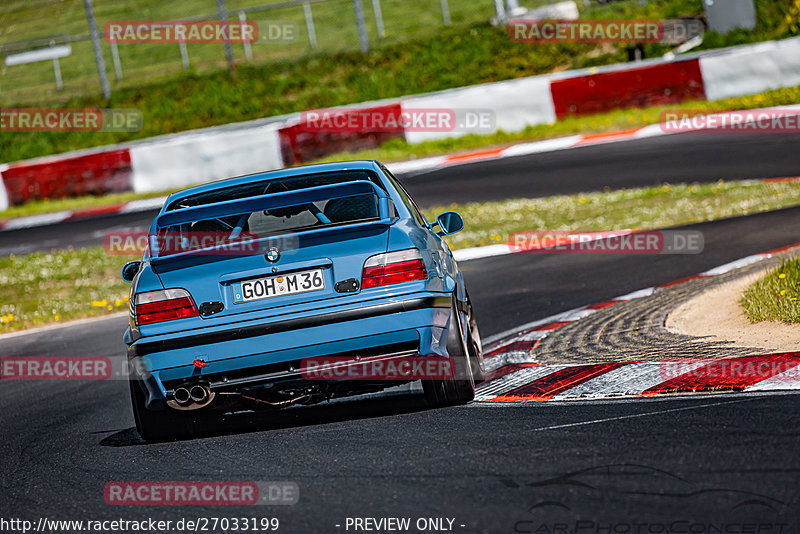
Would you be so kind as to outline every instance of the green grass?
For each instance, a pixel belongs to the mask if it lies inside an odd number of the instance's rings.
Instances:
[[[521,231],[552,230],[572,230],[591,231],[625,229],[656,229],[772,210],[800,204],[800,183],[779,183],[769,184],[719,180],[712,184],[665,184],[660,187],[641,188],[548,197],[537,199],[517,199],[494,202],[443,205],[424,210],[429,220],[435,220],[436,214],[449,210],[456,210],[465,218],[466,226],[463,231],[446,239],[453,249],[508,242],[509,233]]]
[[[800,204],[800,185],[787,183],[759,184],[721,181],[712,185],[677,185],[552,197],[440,206],[426,210],[426,216],[432,221],[439,212],[454,209],[462,213],[466,221],[466,230],[447,238],[453,249],[506,242],[510,232],[532,230],[575,230],[652,229],[774,209]],[[119,276],[121,265],[135,257],[106,254],[100,246],[81,250],[53,251],[0,258],[0,333],[83,317],[102,315],[126,309],[128,286]]]
[[[136,193],[132,192],[111,194],[100,196],[92,195],[51,200],[45,199],[32,201],[22,205],[9,207],[7,210],[0,212],[0,220],[26,216],[104,206],[127,202],[135,200],[164,196],[172,191],[153,193]]]
[[[800,257],[783,261],[781,265],[769,271],[765,277],[751,285],[744,293],[740,301],[746,316],[754,323],[764,321],[780,321],[786,323],[800,323]]]
[[[106,254],[101,246],[77,250],[40,252],[18,257],[11,255],[0,259],[0,332],[17,330],[33,326],[79,318],[106,314],[127,309],[127,293],[130,286],[120,278],[119,273],[122,265],[132,258]]]
[[[622,62],[626,60],[625,45],[555,44],[523,44],[511,42],[504,28],[493,27],[484,21],[493,13],[491,0],[450,0],[455,22],[451,27],[424,25],[424,20],[433,25],[439,2],[423,0],[413,6],[426,6],[424,16],[416,11],[404,17],[410,3],[399,0],[383,0],[389,36],[366,54],[346,49],[322,49],[297,56],[280,56],[279,45],[271,45],[251,64],[240,64],[238,78],[232,81],[223,65],[209,61],[207,66],[198,64],[187,72],[163,67],[159,54],[172,54],[179,63],[177,50],[160,49],[144,55],[143,68],[154,71],[133,72],[120,84],[114,84],[114,93],[109,103],[97,95],[93,61],[74,58],[77,79],[85,79],[94,90],[65,91],[61,94],[31,91],[21,71],[34,66],[0,67],[0,101],[4,106],[109,107],[141,109],[145,122],[140,132],[0,133],[0,161],[6,162],[199,128],[317,108],[415,94],[562,70]],[[83,14],[80,0],[22,2],[13,0],[0,17],[0,37],[14,41],[42,27],[42,21],[57,15],[64,21],[59,27],[71,33],[79,30]],[[642,8],[637,0],[627,0],[603,6],[595,5],[584,14],[588,17],[642,17],[663,18],[701,14],[701,3],[695,0],[651,0]],[[788,6],[769,0],[756,0],[760,25],[751,32],[738,31],[724,36],[709,35],[705,44],[718,46],[785,37],[794,31],[786,20]],[[100,22],[114,18],[169,18],[175,9],[188,9],[185,4],[152,0],[122,0],[114,3],[97,1]],[[657,44],[646,45],[649,57],[661,55],[668,48]],[[339,29],[340,24],[335,24],[335,42],[352,42]],[[209,10],[198,8],[211,0],[191,0],[198,14]],[[52,65],[41,63],[41,77],[51,76]],[[229,1],[229,10],[244,6],[249,0]],[[66,73],[71,61],[63,60],[66,80],[74,78]],[[349,11],[339,8],[336,13],[349,17]],[[211,52],[218,54],[220,45],[195,45],[216,47]],[[409,30],[393,30],[396,23]]]

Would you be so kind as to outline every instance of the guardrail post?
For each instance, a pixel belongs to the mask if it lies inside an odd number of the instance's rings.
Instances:
[[[235,78],[237,77],[233,54],[230,37],[228,31],[228,14],[223,0],[216,0],[219,18],[225,29],[225,34],[224,45],[226,60],[228,65],[231,78]]]
[[[386,37],[381,7],[380,0],[372,0],[373,9],[376,22],[377,31],[380,38],[384,38]]]
[[[367,53],[369,49],[369,46],[363,7],[361,0],[353,0],[353,2],[360,41],[360,45],[362,53]]]
[[[444,25],[449,26],[451,23],[451,19],[449,9],[448,0],[441,0],[441,7]]]
[[[502,22],[505,18],[505,10],[503,2],[503,0],[494,0],[496,14],[498,21]]]
[[[303,6],[310,46],[313,48],[317,48],[317,43],[314,24],[312,14],[311,7],[309,2],[304,2]]]
[[[244,48],[245,56],[248,61],[253,61],[251,44],[248,38],[243,38],[243,44]],[[241,29],[241,34],[243,37],[248,34],[246,31],[246,14],[243,10],[239,12],[239,18]]]
[[[116,79],[117,81],[121,81],[123,77],[118,49],[118,45],[115,41],[110,44],[112,54],[112,58],[115,71]]]
[[[96,61],[102,89],[104,96],[106,100],[110,99],[111,95],[110,87],[105,69],[104,61],[98,32],[92,4],[92,0],[84,0],[84,5],[86,13]]]
[[[188,70],[190,66],[189,61],[188,50],[184,39],[182,37],[179,41],[179,48],[181,56],[182,64],[184,70]]]
[[[62,90],[63,88],[62,73],[61,75],[60,64],[59,60],[56,56],[53,60],[54,68],[54,73],[56,82],[57,90]],[[55,46],[55,41],[51,40],[50,44],[51,48]]]

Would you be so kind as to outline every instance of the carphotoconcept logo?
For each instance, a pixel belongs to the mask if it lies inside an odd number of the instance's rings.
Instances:
[[[705,25],[698,19],[648,20],[568,20],[546,19],[516,19],[509,22],[508,33],[512,41],[522,43],[652,43],[677,44],[702,35]]]
[[[556,254],[698,254],[703,251],[704,241],[702,231],[641,231],[625,230],[603,231],[539,230],[524,232],[514,232],[509,235],[508,245],[513,253]]]
[[[135,132],[141,130],[143,125],[143,113],[137,109],[113,108],[107,109],[87,108],[3,108],[0,111],[0,132]]]

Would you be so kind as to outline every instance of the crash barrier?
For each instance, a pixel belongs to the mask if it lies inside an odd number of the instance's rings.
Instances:
[[[2,181],[4,185],[8,205],[18,205],[34,199],[48,199],[91,194],[100,195],[132,190],[131,177],[132,171],[130,153],[128,148],[122,148],[90,154],[63,158],[57,157],[41,161],[12,163],[2,170]]]

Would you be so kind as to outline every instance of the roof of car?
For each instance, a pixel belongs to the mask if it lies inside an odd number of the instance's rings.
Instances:
[[[347,170],[379,170],[379,162],[372,160],[354,161],[314,164],[261,172],[215,181],[185,189],[171,194],[164,205],[169,206],[172,202],[195,194],[268,179]]]

